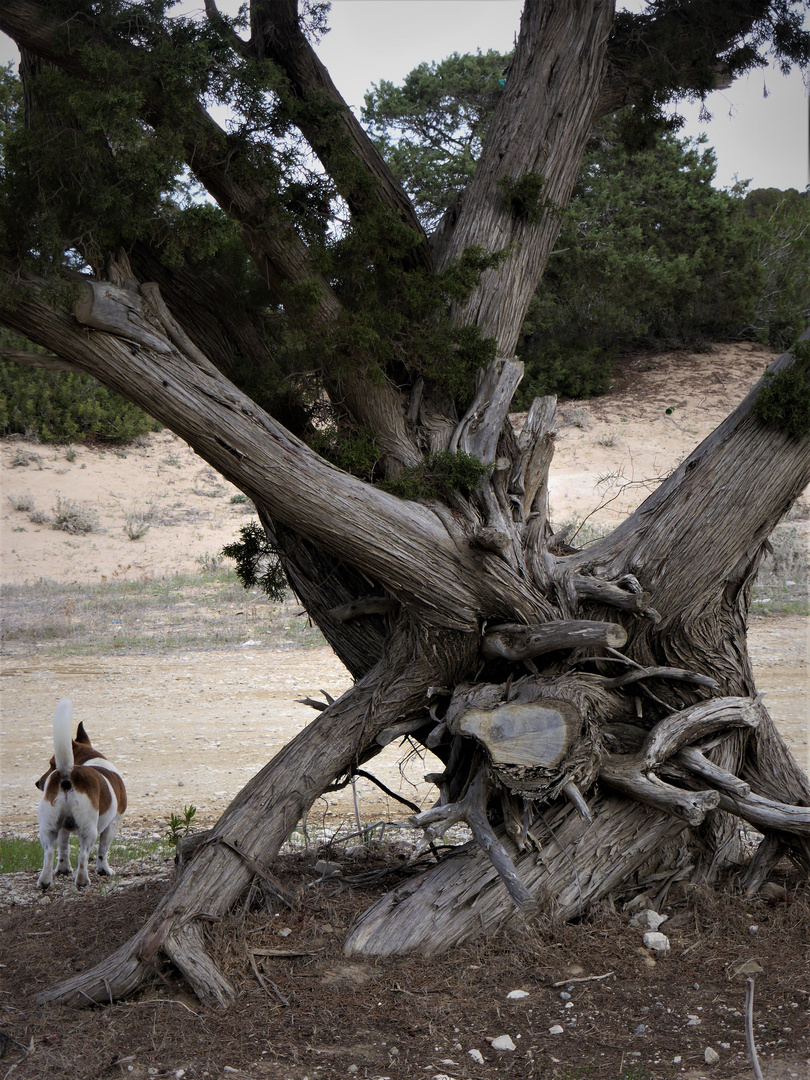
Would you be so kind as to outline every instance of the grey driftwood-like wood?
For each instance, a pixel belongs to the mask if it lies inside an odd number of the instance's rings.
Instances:
[[[650,769],[671,756],[682,747],[708,737],[728,727],[742,727],[755,728],[760,722],[761,716],[757,703],[749,699],[735,698],[717,698],[695,705],[661,720],[647,737],[639,755],[645,769]]]
[[[489,628],[483,636],[481,650],[483,656],[490,659],[501,658],[516,662],[558,650],[589,646],[618,648],[625,644],[627,637],[626,629],[618,623],[599,622],[584,620],[563,620],[541,625],[523,626],[515,624],[505,624]]]
[[[745,799],[751,792],[749,784],[723,769],[708,758],[696,746],[687,746],[677,751],[673,758],[674,762],[708,783],[714,788]]]

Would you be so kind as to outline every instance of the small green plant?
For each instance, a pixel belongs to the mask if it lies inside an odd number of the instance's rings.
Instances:
[[[159,430],[159,425],[134,405],[99,384],[95,379],[85,374],[27,367],[11,361],[0,361],[0,434],[21,434],[46,442],[74,442],[89,438],[114,442],[123,442],[150,431]],[[5,333],[8,343],[15,347],[33,348],[25,339]]]
[[[19,512],[25,512],[30,513],[34,511],[34,500],[32,494],[28,491],[19,493],[10,493],[7,497],[12,509]]]
[[[73,534],[86,534],[96,530],[98,523],[98,518],[94,511],[85,505],[73,500],[63,498],[57,494],[56,504],[53,509],[53,528]]]
[[[182,816],[174,813],[170,815],[167,832],[168,838],[175,843],[191,832],[197,812],[195,805],[189,804],[183,808]]]
[[[26,467],[32,464],[37,464],[42,469],[42,459],[40,455],[20,448],[18,448],[12,456],[9,464],[13,467]]]
[[[144,509],[138,509],[128,512],[125,516],[124,530],[129,539],[134,541],[140,539],[144,536],[151,526],[151,522],[154,515],[154,510],[151,506]]]
[[[231,505],[244,504],[249,503],[248,497],[244,494],[240,492],[232,495],[229,501]]]
[[[527,172],[518,178],[510,177],[504,177],[497,182],[502,191],[514,217],[525,220],[531,224],[536,225],[540,223],[544,212],[549,204],[543,199],[543,191],[546,183],[544,175],[534,172]]]
[[[208,574],[215,574],[222,568],[223,560],[223,554],[204,553],[204,554],[197,556],[195,560],[200,567],[202,572]]]
[[[76,460],[77,454],[75,447],[71,444],[66,447],[65,453],[65,457],[68,462],[72,463]]]

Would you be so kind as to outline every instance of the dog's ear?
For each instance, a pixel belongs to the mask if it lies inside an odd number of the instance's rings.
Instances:
[[[86,733],[82,722],[81,721],[78,727],[75,742],[83,743],[87,745],[91,745],[90,740]]]

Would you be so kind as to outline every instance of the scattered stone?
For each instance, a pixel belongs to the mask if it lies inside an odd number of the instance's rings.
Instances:
[[[758,931],[758,925],[753,924],[755,925],[750,925],[748,929],[750,934],[756,934]]]
[[[338,863],[325,860],[317,860],[314,869],[323,877],[327,878],[340,876],[342,872],[342,865]]]
[[[634,1030],[636,1034],[644,1034],[648,1031],[644,1024],[638,1024]]]
[[[560,993],[560,997],[563,1001],[567,1001],[571,1000],[571,994],[564,991]]]
[[[567,1001],[569,1002],[566,1002],[564,1008],[567,1009],[573,1009],[575,1004],[571,1001]]]
[[[670,950],[670,945],[668,937],[660,932],[648,932],[643,935],[643,942],[645,947],[660,952],[666,952]]]
[[[483,1064],[484,1060],[483,1056],[478,1049],[473,1048],[468,1051],[468,1054],[476,1064]]]
[[[680,1064],[682,1060],[682,1059],[681,1055],[676,1055],[673,1059],[673,1063],[676,1064]]]
[[[513,990],[507,994],[507,999],[513,999],[513,1000],[525,998],[529,996],[528,992],[524,990]]]
[[[687,1014],[688,1017],[687,1026],[699,1026],[702,1022],[701,1018],[695,1015],[691,1014]]]
[[[706,1047],[704,1054],[704,1059],[707,1065],[712,1065],[717,1064],[720,1059],[720,1055],[711,1047]]]
[[[631,925],[651,931],[657,931],[662,923],[666,922],[669,916],[660,914],[651,909],[644,909],[633,916],[630,920]]]
[[[494,1050],[501,1051],[512,1051],[516,1049],[515,1044],[509,1035],[502,1035],[492,1040],[491,1045]]]
[[[278,936],[287,937],[291,935],[292,931],[290,928],[283,928],[278,930]]]
[[[549,1034],[554,1035],[564,1034],[564,1028],[560,1025],[553,1025],[549,1030]]]
[[[359,1070],[357,1064],[352,1064],[348,1066],[348,1072],[353,1075],[357,1074]]]

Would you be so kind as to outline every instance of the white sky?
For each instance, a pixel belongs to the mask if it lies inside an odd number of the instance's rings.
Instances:
[[[511,49],[519,24],[522,0],[333,0],[329,21],[332,28],[319,45],[318,52],[348,104],[359,113],[366,90],[382,79],[398,82],[419,62],[441,60],[451,53]],[[752,187],[804,188],[810,181],[810,167],[808,95],[798,71],[785,78],[776,69],[762,69],[736,81],[729,89],[711,94],[706,104],[714,119],[708,123],[698,122],[698,107],[684,105],[681,110],[688,120],[680,135],[707,134],[718,160],[716,186],[729,186],[735,178],[752,180]],[[12,42],[0,34],[0,62],[17,57]],[[201,0],[188,0],[180,5],[185,14],[203,10]],[[220,0],[221,10],[234,12],[239,0]]]

